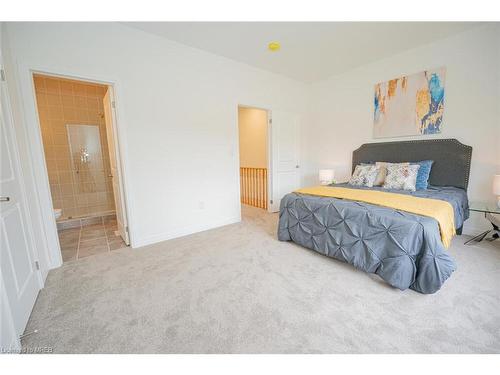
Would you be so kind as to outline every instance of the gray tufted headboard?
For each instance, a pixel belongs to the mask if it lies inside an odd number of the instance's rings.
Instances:
[[[371,143],[361,145],[357,150],[353,151],[352,162],[352,168],[354,172],[355,166],[361,163],[367,163],[379,161],[394,162],[403,162],[407,161],[412,162],[426,160],[435,160],[430,175],[430,184],[436,186],[454,186],[467,190],[469,179],[472,151],[472,147],[463,144],[455,139],[434,139],[430,140],[422,140],[393,142]]]

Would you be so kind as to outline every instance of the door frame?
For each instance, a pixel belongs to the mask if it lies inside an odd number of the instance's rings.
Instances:
[[[115,111],[116,105],[114,89],[112,85],[109,85],[105,96],[108,95],[110,120],[112,122],[108,124],[105,119],[106,134],[109,135],[109,128],[111,130],[113,141],[114,160],[117,176],[112,176],[113,180],[112,184],[115,184],[114,179],[118,177],[119,183],[119,199],[121,207],[121,211],[123,216],[124,231],[123,235],[120,231],[120,227],[118,225],[118,231],[126,244],[126,245],[130,245],[130,241],[128,223],[128,218],[126,210],[126,206],[127,206],[124,192],[123,179],[123,175],[121,166],[120,151],[118,148],[118,139],[116,115]],[[116,197],[114,197],[115,205],[115,212],[118,219],[116,200]],[[108,147],[108,154],[110,149],[109,144],[109,137],[107,137]],[[113,186],[113,194],[117,194],[116,193]]]
[[[129,181],[127,177],[128,165],[126,147],[126,139],[124,130],[120,120],[118,100],[120,89],[117,80],[65,71],[61,69],[56,70],[51,68],[18,65],[18,70],[21,100],[24,109],[26,138],[29,149],[30,159],[34,174],[34,183],[38,194],[36,200],[43,218],[42,229],[45,235],[49,261],[49,269],[56,268],[62,265],[62,256],[58,237],[56,221],[54,214],[44,150],[34,82],[34,73],[57,78],[63,78],[104,85],[112,87],[114,96],[115,106],[113,113],[114,117],[115,147],[117,157],[120,161],[121,173],[121,186],[124,195],[123,208],[128,221],[130,244],[134,248],[133,224],[130,213]]]
[[[238,176],[241,174],[239,169],[241,164],[240,158],[239,141],[239,108],[257,109],[265,111],[267,115],[267,159],[267,165],[268,173],[266,190],[267,188],[267,196],[268,200],[267,205],[267,212],[271,212],[271,202],[273,199],[272,191],[273,193],[273,165],[272,132],[272,110],[268,108],[261,107],[253,105],[237,104],[237,118],[238,142]],[[240,211],[241,213],[241,191],[240,178],[238,178],[239,195]]]

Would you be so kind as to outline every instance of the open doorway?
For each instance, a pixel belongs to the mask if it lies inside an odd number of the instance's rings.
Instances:
[[[240,105],[238,109],[238,116],[240,163],[240,198],[242,206],[252,206],[272,212],[279,212],[281,198],[286,194],[296,190],[300,185],[299,139],[300,117],[296,114],[279,110],[272,110]]]
[[[269,116],[267,110],[242,106],[238,106],[238,113],[239,142],[240,172],[240,196],[241,204],[268,210],[269,196],[269,125]]]
[[[36,73],[33,75],[39,121],[52,200],[62,257],[65,262],[126,247],[129,243],[119,163],[118,149],[116,145],[116,129],[113,108],[113,94],[111,86],[103,84]]]

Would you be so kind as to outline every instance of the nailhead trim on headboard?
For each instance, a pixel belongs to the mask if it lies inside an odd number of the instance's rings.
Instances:
[[[363,144],[357,149],[353,151],[352,162],[352,171],[358,163],[382,161],[391,162],[399,162],[408,161],[413,162],[423,160],[434,160],[434,164],[431,172],[430,181],[430,185],[443,186],[454,186],[462,188],[466,190],[468,186],[470,174],[472,151],[472,147],[464,144],[455,139],[433,139],[429,140],[416,140],[396,142],[380,142]]]

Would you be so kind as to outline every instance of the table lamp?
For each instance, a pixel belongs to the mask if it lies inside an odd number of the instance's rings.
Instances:
[[[332,169],[322,169],[320,170],[319,171],[319,180],[321,185],[328,185],[332,183],[334,179],[334,170]]]
[[[493,194],[497,196],[497,205],[500,209],[500,175],[495,175],[493,179]]]

